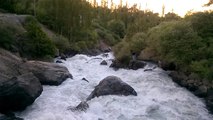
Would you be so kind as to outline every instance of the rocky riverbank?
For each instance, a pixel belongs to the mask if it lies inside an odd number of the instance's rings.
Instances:
[[[213,82],[208,80],[202,79],[197,75],[193,73],[187,75],[184,73],[177,70],[176,71],[176,66],[174,63],[158,62],[153,62],[155,63],[164,70],[169,72],[169,75],[172,79],[175,82],[179,85],[187,89],[193,93],[195,95],[203,99],[205,99],[204,100],[209,111],[210,112],[213,114]],[[130,61],[129,65],[122,64],[118,61],[114,60],[110,67],[112,67],[116,69],[122,68],[126,68],[135,70],[141,68],[145,68],[143,67],[147,64],[146,63],[139,60],[134,61]],[[150,61],[152,61],[151,59]]]
[[[169,74],[169,75],[173,80],[175,82],[181,86],[186,88],[190,91],[195,95],[201,98],[203,98],[209,111],[212,113],[213,113],[213,82],[203,79],[204,80],[199,79],[199,77],[195,74],[191,74],[187,76],[187,75],[181,72],[175,71],[171,71]]]
[[[41,94],[43,90],[42,85],[59,85],[65,80],[68,78],[72,78],[72,76],[69,72],[66,67],[54,63],[50,63],[38,61],[29,61],[23,60],[19,57],[16,56],[8,51],[4,50],[5,49],[0,49],[0,103],[0,112],[3,113],[7,113],[13,111],[21,110],[25,109],[28,105],[32,104],[35,100]]]

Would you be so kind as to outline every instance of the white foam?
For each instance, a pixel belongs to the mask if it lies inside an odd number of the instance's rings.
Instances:
[[[67,67],[75,79],[68,79],[59,86],[44,86],[44,90],[40,97],[37,98],[36,101],[23,112],[16,113],[16,115],[25,119],[26,120],[96,120],[100,119],[107,120],[209,120],[213,119],[206,109],[204,103],[198,98],[185,89],[178,86],[168,77],[166,73],[159,68],[157,68],[152,71],[148,71],[144,72],[144,69],[134,70],[128,70],[122,69],[115,71],[107,66],[100,65],[101,60],[106,60],[109,64],[111,63],[110,59],[113,59],[113,55],[110,53],[108,58],[101,56],[89,57],[85,55],[77,55],[65,61],[63,65]],[[82,101],[84,101],[94,88],[101,80],[110,75],[114,75],[119,77],[134,88],[138,94],[138,96],[118,96],[112,95],[95,98],[88,102],[90,108],[85,112],[73,112],[66,109],[70,106],[77,106]],[[83,81],[82,78],[86,78],[89,82]]]

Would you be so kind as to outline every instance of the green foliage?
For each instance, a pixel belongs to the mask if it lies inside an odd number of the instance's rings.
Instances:
[[[190,71],[189,66],[190,65],[192,61],[196,61],[201,59],[201,54],[202,56],[201,50],[204,46],[202,42],[202,40],[192,28],[190,23],[189,22],[181,21],[171,21],[173,22],[169,22],[163,23],[158,26],[151,29],[148,33],[148,42],[147,44],[149,49],[153,49],[158,53],[154,53],[158,56],[157,58],[164,61],[172,62],[176,63],[179,67],[181,71]]]
[[[131,56],[130,51],[141,53],[145,56],[141,57],[144,59],[161,60],[175,63],[177,66],[179,71],[190,73],[197,73],[200,77],[208,79],[213,81],[213,33],[212,29],[213,27],[213,12],[205,12],[203,13],[196,13],[185,17],[187,18],[181,19],[177,15],[169,14],[165,16],[164,21],[171,21],[169,22],[164,22],[158,25],[157,18],[155,23],[146,23],[150,21],[143,21],[143,19],[147,20],[147,18],[143,18],[136,20],[135,25],[128,28],[127,35],[124,40],[114,47],[114,51],[116,59],[122,61],[128,61],[127,56]],[[141,31],[145,31],[144,33],[140,33]],[[147,56],[149,58],[143,58]]]
[[[47,36],[41,29],[41,28],[36,20],[32,17],[27,17],[25,27],[27,31],[24,41],[23,39],[20,44],[21,44],[22,48],[22,53],[25,57],[26,56],[34,58],[42,58],[49,55],[52,56],[55,54],[55,47],[51,40],[47,37]]]
[[[98,23],[101,21],[96,20],[92,23],[92,27],[95,29],[96,33],[97,31],[98,39],[102,40],[107,44],[112,46],[118,43],[119,41],[120,43],[121,38],[117,35],[103,26],[103,25],[100,24],[102,23]]]
[[[116,57],[116,61],[117,59],[120,63],[128,65],[130,60],[131,60],[130,45],[129,47],[128,41],[127,43],[124,39],[123,41],[117,44],[113,47],[114,56]]]
[[[213,37],[213,28],[212,30],[213,26],[213,11],[209,12],[201,12],[195,13],[190,16],[186,16],[186,20],[190,21],[192,24],[193,29],[198,33],[198,35],[204,38]]]
[[[131,51],[138,54],[142,51],[141,50],[145,49],[146,45],[146,34],[144,33],[136,33],[136,34],[132,36],[131,41],[129,41]]]
[[[69,40],[64,37],[60,35],[57,35],[53,37],[53,42],[55,45],[59,50],[59,51],[63,53],[64,52],[70,49],[70,45]]]
[[[37,9],[38,19],[43,23],[47,25],[52,29],[58,33],[63,35],[71,40],[75,41],[76,40],[72,38],[76,36],[72,33],[76,33],[74,32],[79,31],[89,28],[90,27],[92,18],[90,17],[92,8],[89,3],[83,0],[42,0],[38,1]]]
[[[29,14],[33,14],[34,11],[33,10],[34,0],[0,0],[0,8],[7,10],[9,12],[21,14],[27,14],[25,13]]]
[[[206,79],[212,80],[213,78],[213,59],[208,59],[210,60],[204,59],[206,60],[196,61],[192,62],[190,66],[192,71],[198,74],[203,78],[208,78]]]
[[[98,41],[97,40],[97,33],[95,31],[91,30],[83,30],[85,31],[81,31],[74,33],[76,38],[72,38],[76,40],[75,41],[71,41],[71,49],[73,49],[73,50],[81,52],[85,50],[90,49],[95,47]]]
[[[124,38],[125,32],[125,26],[124,22],[123,22],[119,20],[111,20],[110,22],[109,20],[108,26],[109,30],[117,35],[121,38]]]
[[[130,38],[136,33],[140,32],[144,32],[145,33],[151,28],[158,25],[159,23],[160,25],[161,19],[158,15],[157,13],[147,12],[148,13],[139,12],[139,14],[138,12],[139,16],[136,16],[135,20],[128,26],[127,31],[127,37]]]
[[[176,20],[181,20],[181,17],[174,13],[170,13],[170,12],[166,14],[165,15],[164,19],[163,17],[164,21],[174,21],[172,20],[178,21]]]
[[[124,40],[113,47],[113,51],[115,56],[117,60],[124,64],[128,65],[131,58],[131,52],[133,52],[137,54],[139,54],[141,50],[143,50],[145,48],[146,44],[145,39],[146,41],[146,34],[142,33],[136,33],[130,40],[124,39]]]

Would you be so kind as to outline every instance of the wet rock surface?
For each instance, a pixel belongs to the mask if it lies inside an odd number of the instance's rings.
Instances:
[[[106,95],[123,95],[127,96],[128,95],[132,95],[137,96],[137,92],[129,85],[121,80],[119,77],[113,76],[109,76],[105,78],[101,81],[100,82],[95,88],[89,96],[88,95],[87,101],[92,99],[92,98],[101,96]]]

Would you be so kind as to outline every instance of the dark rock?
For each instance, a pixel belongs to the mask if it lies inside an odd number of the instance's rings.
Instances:
[[[187,89],[193,92],[194,92],[199,89],[197,88],[199,87],[197,87],[192,84],[187,84],[186,87]]]
[[[88,82],[89,84],[89,82],[86,78],[82,78],[82,80]]]
[[[0,120],[25,120],[21,118],[15,116],[14,113],[6,113],[5,115],[0,113]]]
[[[5,75],[9,77],[12,77],[20,75],[19,71],[17,69],[19,65],[20,64],[22,63],[22,59],[21,59],[18,57],[7,51],[0,48],[0,73]]]
[[[160,61],[158,62],[158,66],[162,68],[164,70],[176,70],[176,66],[175,63],[172,62]]]
[[[144,68],[146,65],[146,63],[142,61],[136,60],[132,60],[131,62],[130,60],[129,68],[135,70],[139,69],[140,68]]]
[[[109,56],[106,52],[105,54],[102,54],[102,56],[107,58]]]
[[[21,65],[20,70],[21,73],[26,73],[24,72],[29,71],[33,73],[39,80],[43,85],[59,85],[65,80],[68,78],[72,78],[72,76],[69,72],[67,68],[58,64],[54,63],[50,63],[38,61],[29,61]]]
[[[73,108],[70,108],[71,111],[86,111],[89,107],[88,103],[84,101],[80,103],[80,104]]]
[[[195,91],[194,94],[199,97],[206,97],[207,95],[207,87],[203,86],[201,86],[198,88],[199,89]]]
[[[31,73],[26,73],[28,74],[24,74],[17,77],[14,77],[10,79],[0,79],[0,112],[5,112],[13,110],[22,110],[29,105],[33,103],[36,98],[40,95],[43,89],[42,90],[42,86],[37,78]]]
[[[207,92],[207,94],[206,101],[207,107],[212,114],[213,112],[213,87],[211,90],[210,88]]]
[[[61,53],[60,55],[60,59],[67,61],[66,60],[67,56],[65,54]]]
[[[191,73],[188,77],[188,79],[195,80],[199,80],[200,79],[199,75],[195,74],[196,73]]]
[[[144,72],[148,71],[152,71],[154,69],[145,69]]]
[[[113,60],[111,65],[109,66],[115,69],[116,70],[120,68],[127,68],[127,66],[123,64],[116,60]]]
[[[109,47],[104,50],[103,51],[103,52],[107,53],[112,51],[111,47]]]
[[[106,95],[125,95],[125,96],[129,95],[133,95],[137,96],[137,93],[136,92],[131,86],[124,82],[119,78],[115,76],[109,76],[105,78],[101,81],[100,82],[95,88],[92,92],[88,97],[87,100],[91,100],[92,98],[101,96]]]
[[[107,65],[107,63],[104,59],[100,64],[101,65]]]
[[[169,75],[172,79],[172,80],[182,86],[183,85],[183,81],[186,81],[187,80],[187,76],[183,73],[175,71],[171,71],[169,74]],[[184,82],[184,84],[185,84],[185,83]]]
[[[111,52],[112,51],[111,47],[104,42],[105,41],[100,41],[98,47],[101,51],[107,53],[107,52]]]
[[[102,53],[100,50],[96,49],[89,49],[91,50],[86,50],[81,53],[91,56],[96,56]]]
[[[58,60],[56,60],[56,63],[64,63],[62,61]]]

